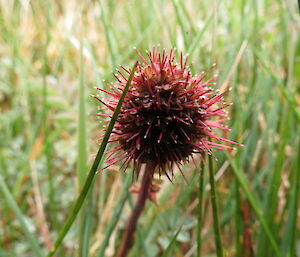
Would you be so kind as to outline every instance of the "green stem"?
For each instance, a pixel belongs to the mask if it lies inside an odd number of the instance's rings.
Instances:
[[[241,239],[240,241],[242,231],[241,230],[242,224],[240,210],[240,196],[239,183],[236,178],[234,187],[235,193],[235,200],[236,204],[235,209],[235,229],[236,227],[235,234],[235,250],[236,248],[235,256],[237,257],[241,256]]]
[[[86,205],[87,207],[85,211],[85,216],[79,218],[85,219],[84,220],[84,222],[82,222],[83,226],[82,234],[83,232],[82,241],[82,248],[80,252],[79,250],[79,255],[80,257],[80,253],[83,257],[88,257],[89,255],[89,247],[90,239],[92,231],[93,221],[93,213],[94,197],[94,193],[93,195],[95,184],[95,180],[92,184],[91,188],[87,197],[88,197],[88,199]]]
[[[202,221],[202,210],[203,200],[204,182],[204,164],[205,163],[201,162],[200,174],[199,178],[199,182],[198,201],[198,215],[197,234],[197,257],[200,257],[201,255],[201,248],[202,242],[201,237]]]
[[[215,181],[212,164],[212,158],[210,155],[208,158],[208,162],[209,178],[211,189],[211,200],[213,216],[214,224],[215,246],[216,244],[217,257],[223,257],[223,252],[221,238],[220,228],[218,216],[217,203],[216,196]]]
[[[79,188],[78,193],[82,188],[87,170],[87,157],[86,134],[86,120],[85,101],[84,78],[84,71],[83,42],[82,31],[81,27],[83,22],[80,20],[80,53],[79,62],[80,72],[79,93],[79,97],[78,126],[78,134],[77,165],[77,176]],[[84,236],[86,213],[85,208],[83,208],[79,215],[79,221],[78,238],[79,242],[78,257],[83,257],[83,245],[84,239],[83,241]]]
[[[122,212],[124,206],[129,197],[129,192],[128,190],[131,183],[131,178],[127,173],[122,190],[120,194],[118,202],[116,204],[110,220],[105,231],[105,236],[99,249],[99,253],[95,256],[101,257],[105,256],[105,251],[107,247],[109,244],[110,239],[113,232],[120,219]]]
[[[92,183],[102,157],[109,139],[110,134],[113,128],[118,116],[123,101],[130,85],[138,63],[135,63],[125,87],[113,115],[107,129],[93,164],[87,177],[85,183],[81,192],[77,199],[72,211],[65,224],[60,232],[56,241],[51,251],[48,253],[47,257],[53,256],[58,248],[61,244],[63,240],[73,223],[76,218],[89,191],[89,189]]]

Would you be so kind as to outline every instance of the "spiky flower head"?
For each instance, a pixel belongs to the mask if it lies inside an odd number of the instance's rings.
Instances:
[[[180,168],[194,153],[198,153],[202,156],[206,153],[211,153],[212,149],[218,149],[231,148],[231,146],[221,144],[213,141],[233,142],[217,136],[212,132],[216,128],[227,130],[223,123],[227,118],[224,109],[228,104],[224,103],[223,94],[215,89],[215,76],[207,79],[207,72],[193,77],[187,64],[187,58],[180,57],[179,63],[176,64],[173,49],[168,54],[164,49],[161,54],[158,48],[154,48],[151,52],[147,53],[149,59],[145,59],[138,51],[141,61],[134,76],[128,92],[123,102],[122,107],[109,142],[117,145],[109,151],[110,155],[107,160],[108,166],[120,161],[127,167],[132,160],[136,171],[142,163],[151,163],[160,173],[165,173],[168,177],[168,170],[172,172],[174,164]],[[96,97],[108,109],[113,112],[116,106],[127,81],[127,77],[130,71],[121,66],[124,71],[114,75],[118,81],[108,85],[111,89],[111,93],[99,88],[97,89],[108,94],[110,99],[102,100]],[[100,116],[108,117],[111,115],[99,113]]]

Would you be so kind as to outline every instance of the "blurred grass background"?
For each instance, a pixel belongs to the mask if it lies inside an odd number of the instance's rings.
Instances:
[[[137,59],[133,46],[143,53],[158,44],[163,48],[169,49],[173,47],[188,54],[194,74],[204,71],[216,62],[219,75],[218,84],[220,88],[233,87],[226,100],[235,104],[230,109],[228,125],[232,129],[227,137],[246,145],[231,153],[216,151],[217,160],[213,165],[216,181],[221,232],[225,256],[292,257],[300,256],[299,190],[300,176],[300,140],[300,38],[300,19],[296,1],[288,0],[215,0],[211,1],[175,0],[56,1],[44,0],[22,1],[0,0],[0,177],[0,256],[44,256],[55,240],[82,186],[98,146],[96,141],[102,128],[98,121],[87,114],[97,112],[98,102],[89,96],[96,93],[94,86],[106,88],[102,80],[113,81],[112,73],[119,64],[130,68]],[[141,219],[135,243],[129,256],[217,256],[214,244],[213,222],[209,196],[208,173],[204,172],[204,190],[201,227],[202,245],[201,255],[197,249],[197,225],[200,215],[198,203],[200,164],[197,158],[197,169],[192,163],[184,168],[189,184],[178,175],[172,184],[163,179],[159,196],[159,206],[148,203]],[[116,165],[97,175],[91,192],[81,211],[80,215],[65,239],[56,256],[113,256],[121,237],[125,222],[134,203],[134,196],[127,194],[131,181],[130,167],[124,175]]]

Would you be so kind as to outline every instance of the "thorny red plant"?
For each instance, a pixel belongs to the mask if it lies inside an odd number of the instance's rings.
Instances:
[[[227,120],[225,108],[230,105],[225,103],[223,97],[224,93],[220,93],[215,87],[215,82],[216,77],[206,78],[209,72],[198,75],[192,76],[190,69],[187,65],[187,57],[184,59],[181,52],[179,63],[174,62],[174,49],[167,53],[164,49],[161,54],[158,48],[153,48],[152,52],[147,52],[148,61],[137,51],[142,62],[138,64],[137,71],[134,76],[128,92],[125,98],[109,142],[116,146],[108,152],[107,165],[104,169],[122,160],[125,170],[132,160],[134,164],[134,171],[138,174],[142,163],[151,163],[154,168],[158,170],[160,176],[163,172],[170,180],[173,176],[173,169],[174,163],[181,172],[181,167],[194,153],[198,153],[203,157],[205,153],[211,154],[212,149],[232,149],[229,145],[223,145],[213,141],[221,141],[233,144],[239,144],[227,139],[219,137],[213,133],[215,128],[225,130],[229,129],[222,123]],[[106,83],[111,92],[98,88],[97,89],[109,95],[110,99],[103,100],[95,96],[101,103],[105,105],[103,109],[114,111],[127,81],[127,75],[131,71],[121,66],[123,72],[119,71],[115,76],[117,81],[111,84]],[[97,115],[110,118],[111,114],[99,113]]]
[[[205,79],[209,72],[198,75],[192,76],[190,69],[187,65],[187,58],[184,59],[181,52],[179,63],[174,62],[174,53],[172,49],[168,55],[164,49],[161,54],[158,48],[154,48],[151,52],[147,53],[148,61],[137,51],[142,61],[138,65],[127,94],[123,102],[109,142],[115,145],[113,149],[108,151],[107,165],[104,169],[120,161],[125,168],[133,161],[135,171],[138,178],[142,162],[146,163],[145,170],[140,187],[134,190],[138,193],[137,203],[129,218],[125,229],[123,238],[117,252],[117,257],[126,257],[134,241],[134,235],[138,220],[148,197],[156,203],[156,196],[157,188],[153,182],[153,173],[157,170],[160,176],[164,172],[171,182],[173,175],[173,166],[176,165],[184,176],[181,167],[189,158],[193,158],[193,153],[199,153],[203,159],[205,153],[212,154],[212,149],[232,149],[230,145],[224,145],[212,141],[222,141],[231,144],[239,144],[229,140],[219,137],[212,132],[216,128],[224,130],[229,130],[223,123],[227,119],[225,109],[229,104],[224,103],[223,94],[215,89],[215,76]],[[114,112],[128,79],[124,72],[130,75],[131,71],[121,66],[124,71],[114,75],[118,81],[107,85],[111,88],[111,92],[98,88],[97,89],[109,95],[110,99],[103,100],[95,96],[103,105],[102,109]],[[111,114],[99,113],[98,116],[111,117]]]

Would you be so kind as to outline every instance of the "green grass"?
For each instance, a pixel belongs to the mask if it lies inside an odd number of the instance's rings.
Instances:
[[[245,145],[232,152],[214,151],[218,161],[214,161],[211,175],[215,175],[215,190],[221,243],[223,256],[293,257],[300,256],[299,194],[300,164],[299,148],[300,142],[300,17],[296,1],[266,0],[244,1],[148,0],[59,2],[34,0],[0,2],[0,235],[0,256],[44,256],[59,238],[57,256],[113,256],[120,241],[126,220],[135,201],[128,192],[131,182],[131,166],[124,175],[117,164],[95,176],[80,213],[67,234],[59,234],[69,215],[75,218],[72,207],[82,188],[99,147],[97,141],[103,127],[90,113],[96,113],[99,104],[89,95],[96,94],[95,86],[107,89],[102,80],[114,81],[112,74],[119,64],[131,68],[137,59],[134,46],[143,54],[155,45],[168,49],[176,47],[177,58],[180,50],[189,55],[192,71],[197,74],[208,69],[217,62],[218,88],[232,88],[225,99],[233,104],[229,110],[228,126],[232,129],[227,137]],[[205,165],[203,177],[200,177],[200,159],[196,158],[197,168],[191,163],[184,167],[188,185],[176,171],[173,185],[163,178],[158,206],[148,202],[140,220],[135,244],[128,256],[216,256],[214,223],[209,182],[213,181]],[[102,159],[99,168],[106,164]]]

